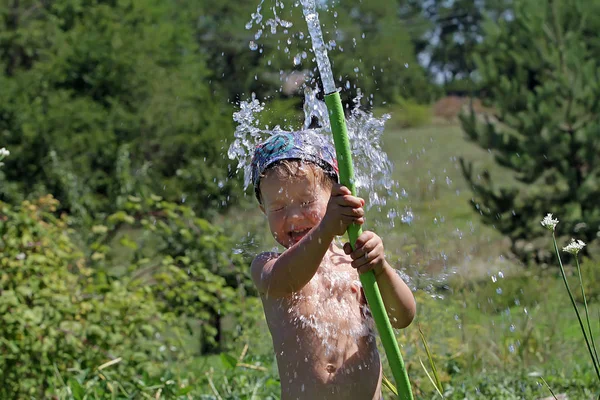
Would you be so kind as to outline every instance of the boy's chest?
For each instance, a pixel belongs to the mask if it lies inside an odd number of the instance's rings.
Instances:
[[[316,317],[320,320],[360,318],[361,313],[362,299],[361,287],[357,272],[350,267],[346,269],[325,267],[320,269],[306,286],[300,291],[292,295],[290,311],[294,312],[299,317],[312,319]]]

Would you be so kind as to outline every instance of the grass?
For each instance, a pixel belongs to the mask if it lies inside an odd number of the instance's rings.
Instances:
[[[419,128],[386,131],[383,144],[395,166],[394,178],[406,192],[406,197],[387,205],[401,211],[411,209],[414,215],[413,223],[391,225],[385,216],[388,210],[368,210],[366,228],[375,230],[383,237],[389,259],[395,266],[408,274],[417,290],[418,315],[416,321],[397,335],[417,400],[440,398],[418,359],[428,360],[418,327],[420,325],[434,359],[445,398],[537,399],[552,396],[542,378],[556,394],[566,393],[571,398],[597,398],[599,391],[591,364],[586,361],[587,351],[557,270],[539,271],[526,270],[506,257],[508,246],[502,236],[491,227],[482,225],[469,204],[471,194],[463,178],[458,161],[460,157],[473,161],[477,169],[487,169],[498,184],[510,183],[510,175],[494,164],[491,154],[464,140],[460,127],[453,125],[432,125]],[[205,399],[232,398],[278,398],[278,379],[268,331],[258,303],[252,303],[245,312],[254,315],[254,322],[245,321],[243,338],[231,344],[230,355],[236,358],[247,345],[244,363],[259,366],[267,370],[225,366],[219,356],[199,357],[191,374],[200,377],[199,389]],[[239,250],[251,256],[274,245],[263,217],[250,196],[248,206],[222,217],[219,223],[239,241]],[[600,313],[598,303],[591,303],[590,312],[594,317]]]
[[[398,224],[392,228],[383,224],[377,227],[388,243],[392,243],[398,255],[396,266],[402,268],[416,267],[430,275],[447,272],[449,268],[467,269],[469,274],[485,275],[490,268],[489,264],[499,264],[498,257],[507,250],[507,245],[500,234],[491,228],[481,224],[469,203],[471,195],[460,169],[459,160],[461,156],[473,162],[477,168],[486,169],[502,183],[508,181],[507,174],[494,164],[491,154],[464,140],[460,127],[453,125],[441,125],[387,132],[384,138],[384,148],[389,149],[388,154],[395,165],[393,177],[408,194],[395,206],[402,211],[411,209],[415,219],[410,225]],[[387,221],[375,211],[372,220]],[[506,268],[504,264],[497,269]]]

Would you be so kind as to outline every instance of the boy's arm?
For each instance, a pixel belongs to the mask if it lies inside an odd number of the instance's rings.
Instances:
[[[312,278],[316,272],[335,234],[326,229],[325,225],[321,223],[314,228],[298,242],[279,255],[275,253],[262,253],[253,260],[251,268],[252,278],[260,293],[270,297],[282,297],[302,289]]]
[[[348,242],[344,246],[345,253],[350,255],[353,261],[351,265],[358,270],[359,273],[364,273],[370,270],[374,271],[379,289],[389,318],[392,326],[397,329],[401,329],[409,326],[416,314],[416,305],[414,297],[411,290],[385,259],[384,248],[381,238],[373,232],[369,231],[364,231],[356,241],[355,250],[353,250]]]
[[[411,290],[392,267],[385,261],[382,269],[375,273],[378,285],[391,325],[397,329],[402,329],[407,327],[414,319],[416,312],[416,305],[414,297]]]
[[[343,234],[351,223],[363,224],[364,209],[363,211],[364,200],[353,196],[348,188],[335,184],[332,189],[326,212],[321,221],[298,242],[286,250],[279,256],[273,253],[264,253],[253,260],[251,268],[252,278],[259,291],[264,295],[272,297],[282,297],[302,289],[312,278],[318,269],[325,254],[335,236]]]

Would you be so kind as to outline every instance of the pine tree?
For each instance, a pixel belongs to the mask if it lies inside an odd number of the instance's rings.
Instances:
[[[488,171],[477,172],[467,160],[461,160],[463,172],[474,193],[472,204],[485,223],[494,227],[511,239],[513,252],[525,261],[550,261],[550,246],[539,222],[547,212],[551,212],[560,219],[560,233],[590,242],[598,238],[600,223],[600,118],[600,77],[599,68],[600,42],[597,38],[599,23],[592,16],[600,12],[600,0],[546,0],[539,2],[522,0],[515,2],[515,13],[510,19],[486,26],[486,37],[474,58],[487,103],[494,109],[494,118],[479,119],[472,111],[460,118],[467,138],[495,154],[495,161],[513,177],[512,183],[496,186]]]

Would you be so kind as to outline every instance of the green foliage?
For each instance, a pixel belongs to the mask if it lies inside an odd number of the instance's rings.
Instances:
[[[584,258],[581,263],[581,272],[586,296],[589,302],[596,302],[600,301],[600,265],[598,262],[588,258]],[[580,291],[575,291],[574,296],[579,303],[584,302]],[[573,285],[577,285],[574,282]]]
[[[425,126],[431,122],[431,109],[429,105],[422,105],[408,99],[398,98],[395,102],[382,109],[383,110],[391,115],[390,121],[386,123],[386,128],[393,129],[415,128]]]
[[[462,399],[476,397],[494,399],[513,400],[545,398],[552,398],[550,392],[542,385],[539,377],[535,374],[531,375],[524,371],[515,371],[511,373],[493,373],[475,374],[457,379],[448,386],[444,396],[449,399]],[[568,398],[594,398],[595,393],[592,386],[586,379],[557,377],[553,376],[547,379],[550,386],[556,394],[567,393]]]
[[[419,324],[426,338],[446,398],[453,399],[477,398],[520,399],[544,398],[550,395],[539,379],[542,375],[557,394],[566,393],[569,398],[596,398],[599,391],[591,365],[582,365],[581,337],[576,320],[572,315],[559,278],[550,276],[536,278],[532,275],[508,277],[495,275],[497,279],[466,284],[455,280],[448,283],[451,290],[438,292],[444,299],[435,298],[423,291],[415,292],[419,311],[416,323],[398,333],[397,338],[401,346],[415,396],[418,400],[439,398],[419,361],[427,362],[427,352],[423,345],[419,331]],[[202,357],[194,363],[200,372],[199,392],[207,399],[248,397],[258,386],[257,398],[279,398],[279,387],[274,355],[268,335],[255,334],[254,329],[265,328],[254,320],[241,322],[249,333],[250,344],[247,350],[230,351],[225,355],[215,355]],[[517,280],[525,290],[508,308],[497,313],[496,309],[480,307],[488,295],[495,301],[505,293],[508,302],[512,286],[518,287]],[[540,293],[541,300],[537,303],[526,299],[531,293]],[[240,305],[249,313],[254,312],[257,304]],[[499,294],[495,290],[499,288],[508,289]],[[389,374],[385,358],[384,373]]]
[[[286,79],[293,72],[306,74],[312,85],[317,86],[318,76],[313,71],[316,65],[306,24],[299,3],[280,3],[281,7],[275,7],[274,2],[261,3],[262,22],[246,30],[246,26],[259,3],[209,0],[202,3],[202,17],[198,26],[200,43],[208,55],[208,66],[219,73],[214,78],[227,89],[229,101],[249,98],[252,92],[261,100],[274,99],[291,95],[280,90]],[[326,42],[334,41],[335,45],[329,53],[337,84],[345,88],[342,93],[346,101],[355,96],[358,88],[368,95],[373,94],[375,106],[400,95],[425,101],[430,100],[432,89],[423,69],[417,62],[411,37],[402,22],[402,9],[394,0],[336,2],[334,6],[324,3],[319,12]],[[278,17],[293,24],[288,28],[277,27],[277,33],[273,34],[267,20],[274,17],[274,9]],[[250,40],[258,45],[257,51],[249,51]],[[260,29],[259,39],[255,38]]]
[[[462,126],[471,141],[493,152],[496,163],[506,168],[519,182],[502,187],[494,185],[491,175],[486,171],[476,172],[468,161],[461,160],[463,172],[474,193],[472,204],[484,223],[491,225],[511,239],[513,252],[525,261],[551,261],[550,243],[539,222],[547,211],[561,216],[561,224],[566,235],[574,235],[589,243],[597,240],[600,223],[600,208],[597,198],[600,167],[598,160],[600,131],[596,116],[600,111],[597,94],[600,89],[598,73],[599,42],[592,39],[598,27],[596,22],[588,17],[600,9],[599,1],[544,1],[540,3],[516,1],[513,20],[487,25],[485,39],[476,57],[482,88],[489,96],[486,101],[496,110],[496,120],[479,121],[474,112],[461,117]]]
[[[512,0],[484,0],[480,1],[460,0],[449,1],[439,0],[434,0],[429,2],[418,2],[417,6],[423,13],[430,29],[428,33],[415,37],[415,45],[419,52],[426,51],[428,55],[428,69],[431,74],[435,74],[442,78],[445,91],[453,93],[469,93],[468,87],[472,77],[472,73],[476,70],[476,66],[473,62],[472,57],[484,33],[484,28],[486,21],[490,20],[494,21],[506,18],[506,15],[510,13]]]
[[[517,306],[521,306],[531,308],[535,307],[542,299],[542,294],[537,291],[527,289],[531,282],[540,279],[534,275],[524,274],[499,278],[495,274],[493,279],[487,279],[483,281],[471,281],[459,286],[459,292],[466,291],[477,300],[476,304],[477,308],[486,313],[500,313]]]
[[[235,201],[233,185],[228,180],[227,162],[222,155],[223,141],[232,134],[231,111],[221,96],[219,88],[210,86],[211,71],[207,68],[205,58],[195,41],[193,26],[196,21],[176,4],[153,0],[106,2],[59,0],[43,5],[30,1],[2,3],[0,9],[0,139],[13,153],[4,169],[7,181],[0,186],[0,199],[15,203],[28,196],[33,197],[53,192],[64,208],[88,221],[114,211],[117,197],[126,190],[117,165],[120,157],[130,164],[131,177],[138,191],[157,192],[172,200],[188,197],[188,203],[204,215]]]
[[[96,269],[103,271],[113,279],[130,278],[132,287],[145,288],[155,295],[160,313],[171,313],[184,320],[200,321],[199,333],[203,342],[201,349],[207,351],[218,347],[221,334],[221,316],[235,316],[240,300],[248,291],[254,293],[244,260],[238,255],[231,253],[232,243],[225,233],[202,218],[198,217],[190,207],[169,202],[158,196],[152,195],[144,198],[129,196],[117,212],[107,217],[103,223],[94,227],[91,241],[89,259]]]
[[[174,342],[166,337],[160,339],[157,334],[164,331],[166,324],[174,328],[178,322],[166,314],[161,314],[151,292],[141,288],[134,288],[125,280],[106,282],[85,260],[81,251],[70,238],[69,220],[65,217],[56,218],[53,214],[59,205],[50,195],[35,202],[27,202],[15,207],[0,203],[0,332],[0,372],[0,398],[50,398],[62,379],[69,381],[81,372],[100,380],[102,374],[100,366],[111,360],[117,360],[114,364],[105,367],[121,379],[133,382],[135,376],[143,372],[149,374],[158,372],[169,358],[177,358],[177,352],[160,351],[159,347],[170,349]]]
[[[215,350],[226,335],[221,330],[223,315],[256,327],[256,313],[243,313],[240,304],[251,287],[245,262],[239,255],[231,254],[231,243],[221,230],[195,215],[191,208],[166,201],[153,195],[146,198],[126,197],[118,211],[106,217],[102,224],[94,224],[88,237],[72,232],[70,217],[54,215],[61,205],[51,196],[17,206],[0,203],[0,315],[0,350],[4,356],[0,359],[0,398],[30,397],[45,398],[53,394],[69,399],[68,390],[75,396],[93,395],[101,399],[117,395],[140,397],[142,393],[154,395],[159,388],[164,397],[177,398],[191,391],[188,378],[182,379],[184,370],[168,367],[182,361],[186,349],[197,354],[198,346],[189,346],[189,335],[200,336],[200,351]],[[240,331],[227,337],[249,341],[248,332]],[[79,238],[90,243],[85,248]]]
[[[274,127],[278,125],[284,129],[295,130],[300,128],[304,122],[304,116],[301,110],[302,104],[302,100],[299,96],[286,99],[277,99],[267,103],[264,110],[258,116],[257,126],[263,126]]]

